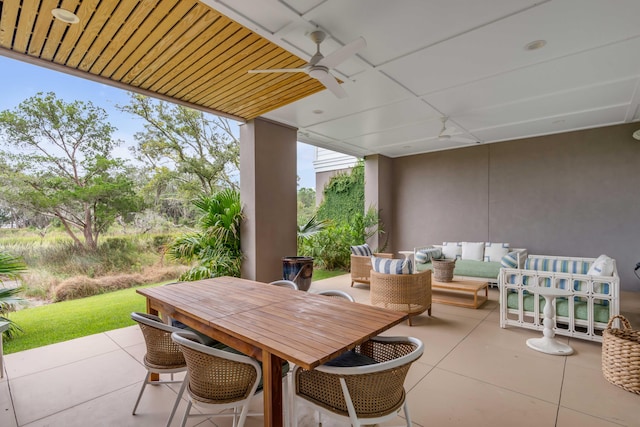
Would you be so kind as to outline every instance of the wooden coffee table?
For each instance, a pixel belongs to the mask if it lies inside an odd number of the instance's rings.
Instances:
[[[469,280],[461,280],[455,279],[450,282],[439,282],[432,279],[432,288],[433,292],[432,297],[433,302],[463,307],[476,309],[482,305],[488,298],[488,282]],[[484,295],[477,295],[484,288]]]

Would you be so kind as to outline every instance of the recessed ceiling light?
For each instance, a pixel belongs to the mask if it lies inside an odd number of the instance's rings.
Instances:
[[[640,140],[640,129],[638,130],[636,130],[632,135],[633,138],[637,140]]]
[[[318,109],[311,111],[315,114],[320,114],[324,113],[324,111],[319,109]]]
[[[525,45],[524,49],[530,51],[539,49],[545,46],[547,42],[544,40],[537,40],[529,43]]]
[[[51,11],[52,15],[56,18],[66,23],[71,24],[77,24],[80,20],[78,16],[72,12],[68,10],[60,8],[56,8]]]

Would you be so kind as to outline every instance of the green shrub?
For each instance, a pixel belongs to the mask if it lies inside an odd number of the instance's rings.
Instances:
[[[167,246],[169,246],[175,240],[176,236],[172,234],[164,234],[160,235],[153,235],[151,243],[152,244],[152,248],[158,252],[164,252]]]
[[[303,241],[299,250],[302,256],[310,256],[314,258],[314,264],[319,267],[329,270],[348,268],[349,264],[349,247],[352,240],[350,231],[348,225],[330,225],[323,230]]]
[[[324,191],[324,201],[318,209],[317,216],[319,220],[330,221],[331,225],[318,233],[299,242],[299,254],[306,256],[313,256],[315,265],[328,269],[348,269],[350,264],[350,246],[363,244],[370,237],[377,233],[383,233],[383,227],[379,220],[378,214],[375,208],[370,207],[365,214],[364,203],[364,162],[360,162],[348,173],[340,173],[331,178]],[[385,244],[380,248],[375,249],[379,251],[383,251]]]
[[[310,256],[314,257],[314,263],[318,266],[329,270],[340,269],[348,269],[350,265],[350,246],[355,245],[359,245],[364,242],[376,232],[382,232],[382,224],[379,222],[377,213],[374,209],[370,208],[366,215],[359,214],[355,214],[347,224],[332,224],[301,242],[301,246],[299,252],[304,256]],[[381,251],[385,248],[376,248],[376,251]]]
[[[100,251],[116,252],[123,253],[132,252],[134,248],[134,244],[131,237],[108,237],[103,239],[102,243],[98,246]]]

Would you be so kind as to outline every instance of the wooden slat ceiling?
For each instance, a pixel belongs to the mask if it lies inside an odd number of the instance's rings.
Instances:
[[[306,62],[196,0],[0,0],[0,53],[5,55],[127,88],[212,112],[245,120],[250,119],[324,89],[320,83],[303,73],[247,74],[248,69],[269,68],[292,68],[304,66]],[[80,17],[80,24],[70,25],[53,18],[51,10],[57,7],[68,9]]]

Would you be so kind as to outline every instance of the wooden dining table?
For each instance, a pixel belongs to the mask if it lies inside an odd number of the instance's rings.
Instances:
[[[320,365],[406,319],[407,314],[366,305],[233,277],[220,277],[136,290],[147,299],[147,312],[154,314],[162,314],[173,318],[206,335],[261,361],[263,366],[264,396],[264,426],[283,426],[282,363],[288,361],[310,370]]]

